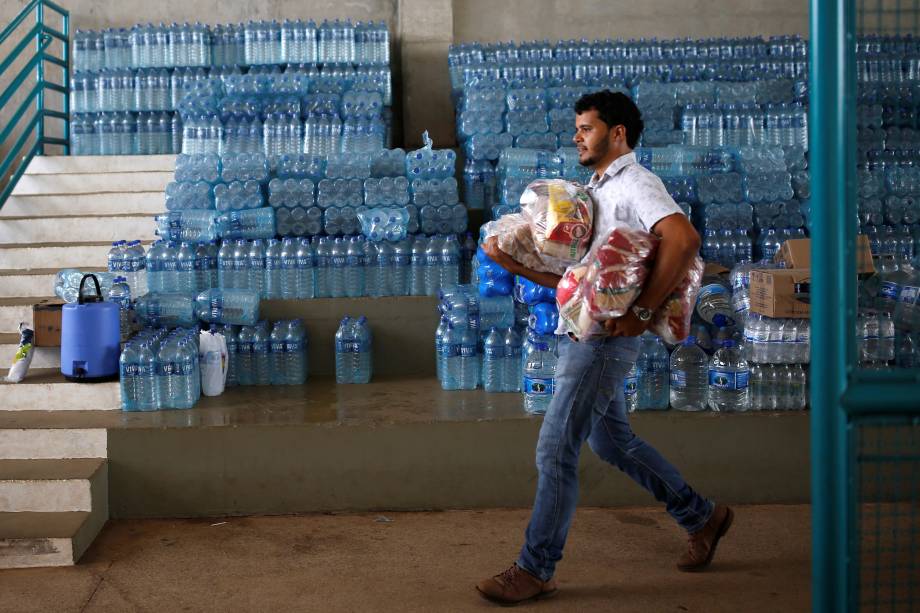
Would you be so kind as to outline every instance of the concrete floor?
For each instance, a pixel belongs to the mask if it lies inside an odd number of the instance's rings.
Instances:
[[[528,510],[504,510],[297,516],[183,520],[126,520],[110,522],[78,566],[71,568],[0,571],[0,612],[257,611],[486,611],[495,608],[479,598],[472,585],[482,577],[500,572],[515,559],[528,516]],[[684,545],[684,535],[662,510],[648,508],[578,509],[565,556],[556,573],[561,590],[555,599],[526,606],[521,610],[710,613],[743,611],[747,613],[810,610],[810,507],[766,505],[736,507],[736,521],[707,573],[680,574],[673,566]]]

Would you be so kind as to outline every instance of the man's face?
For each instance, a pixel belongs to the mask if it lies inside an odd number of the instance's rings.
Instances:
[[[579,153],[579,161],[582,166],[593,167],[607,155],[610,146],[609,137],[610,131],[606,123],[599,118],[597,110],[589,110],[576,115],[576,132],[573,139]]]

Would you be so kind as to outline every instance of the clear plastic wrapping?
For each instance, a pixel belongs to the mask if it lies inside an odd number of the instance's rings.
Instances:
[[[588,192],[582,185],[559,179],[540,179],[530,183],[520,197],[521,214],[531,225],[534,244],[540,254],[572,263],[581,261],[590,247],[593,230],[594,204]]]

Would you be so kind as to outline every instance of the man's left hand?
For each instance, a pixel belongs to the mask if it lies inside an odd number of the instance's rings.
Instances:
[[[605,321],[605,328],[611,336],[622,336],[633,337],[642,335],[647,329],[651,322],[642,322],[630,309],[626,314],[618,318]]]

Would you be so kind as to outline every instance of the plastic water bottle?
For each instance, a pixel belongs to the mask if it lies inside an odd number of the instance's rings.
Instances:
[[[322,298],[330,297],[329,274],[331,259],[331,247],[329,237],[321,237],[316,245],[315,254],[315,298]]]
[[[315,297],[315,279],[314,252],[308,239],[303,238],[297,241],[297,247],[295,252],[296,264],[296,272],[294,290],[294,297],[298,299],[311,299]]]
[[[253,291],[259,296],[264,295],[265,255],[264,245],[262,240],[256,238],[250,245],[248,257],[248,280],[246,284],[247,288]]]
[[[748,390],[750,375],[749,367],[732,340],[726,340],[720,349],[716,351],[711,359],[708,372],[709,388],[708,404],[712,410],[724,412],[737,411],[745,411],[749,409],[748,398]]]
[[[266,322],[260,322],[255,326],[251,344],[253,376],[252,384],[260,386],[271,384],[270,345],[270,333],[268,330]]]
[[[462,333],[460,343],[459,372],[459,389],[472,390],[477,388],[480,381],[481,367],[480,356],[478,350],[478,334],[473,329],[465,328]]]
[[[732,307],[730,290],[717,281],[703,285],[698,295],[696,305],[696,311],[703,320],[720,328],[734,325],[734,312]]]
[[[701,411],[707,408],[708,375],[708,359],[704,351],[698,347],[694,336],[689,336],[670,356],[670,401],[672,409],[687,411]]]
[[[638,404],[638,369],[636,364],[633,364],[623,380],[623,387],[624,399],[626,406],[628,412],[633,412],[637,410]]]
[[[424,286],[424,295],[432,296],[437,294],[441,281],[441,273],[442,263],[441,250],[442,240],[440,236],[433,236],[429,238],[425,247]]]
[[[136,410],[145,411],[155,410],[158,405],[158,396],[156,362],[156,355],[150,342],[142,342],[136,345],[137,356],[135,361],[137,372],[135,382],[135,394]]]
[[[502,391],[507,392],[520,392],[523,373],[522,370],[522,351],[523,345],[521,336],[516,332],[514,328],[509,327],[505,333],[503,341],[504,345],[504,361],[502,379]]]
[[[460,390],[460,357],[462,337],[465,326],[452,323],[445,319],[446,326],[442,333],[440,343],[437,349],[438,353],[437,357],[442,389],[447,390]]]
[[[343,241],[341,237],[336,237],[331,246],[331,251],[330,264],[328,269],[329,281],[328,279],[330,297],[337,298],[345,296],[345,273],[347,265],[347,244]]]
[[[368,383],[372,377],[372,334],[368,320],[364,316],[360,316],[354,323],[355,352],[353,357],[354,361],[353,372],[353,383],[364,384]]]
[[[501,392],[505,390],[504,374],[505,366],[505,348],[504,335],[495,327],[490,327],[483,341],[482,368],[482,385],[486,392]]]
[[[351,237],[346,248],[345,291],[345,296],[350,297],[360,297],[365,295],[366,268],[365,264],[366,260],[363,237]]]
[[[108,293],[108,300],[118,305],[119,309],[120,338],[122,343],[126,342],[133,333],[134,311],[134,307],[131,295],[130,287],[124,277],[119,276],[115,278],[112,286]]]
[[[286,385],[302,385],[306,380],[308,372],[307,353],[307,339],[302,320],[296,319],[288,323],[285,343]]]
[[[282,243],[276,239],[272,238],[267,241],[265,251],[265,262],[262,297],[268,299],[279,299],[283,298],[282,283],[282,276],[283,272],[281,263]]]
[[[245,289],[217,289],[205,290],[199,294],[195,301],[196,316],[201,320],[210,323],[252,326],[258,321],[260,295],[256,291]]]
[[[534,414],[545,414],[554,393],[556,360],[556,340],[554,336],[547,335],[543,336],[531,335],[524,354],[523,380],[524,404],[526,412]]]
[[[669,406],[669,353],[659,337],[648,335],[643,335],[642,344],[637,362],[638,375],[637,410],[666,410]]]
[[[411,247],[408,294],[414,296],[422,296],[426,294],[427,259],[426,261],[427,238],[421,235],[415,237]]]

